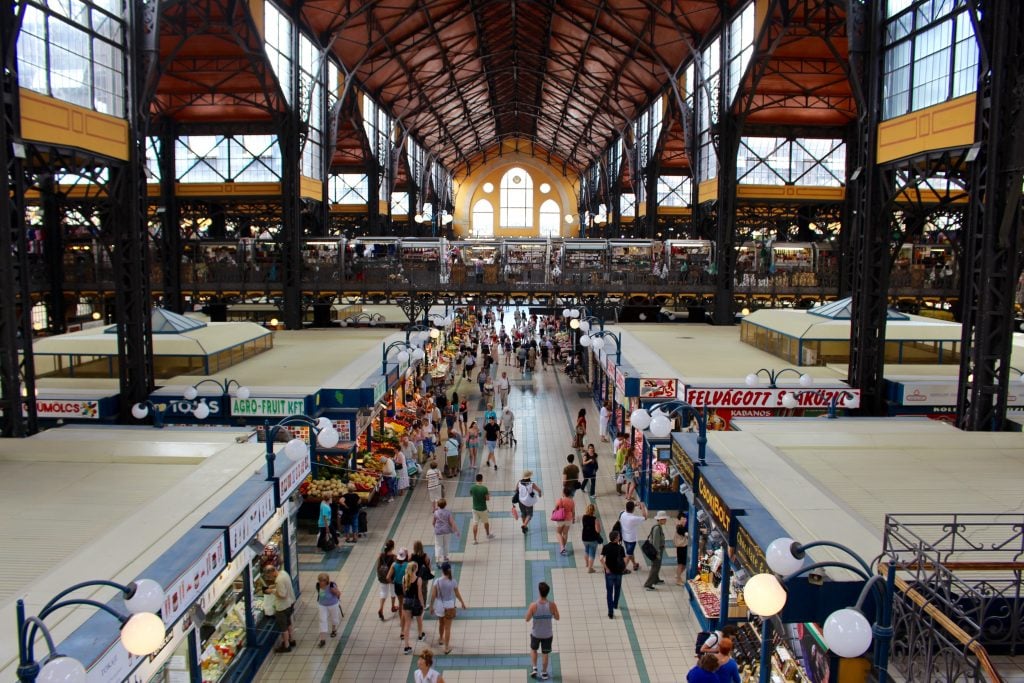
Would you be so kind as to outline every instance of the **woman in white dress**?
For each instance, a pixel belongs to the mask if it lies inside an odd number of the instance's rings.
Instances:
[[[414,679],[415,683],[444,683],[444,678],[439,672],[432,668],[433,660],[433,652],[426,647],[419,655],[417,668],[414,674]]]
[[[408,465],[406,456],[400,449],[395,456],[396,475],[398,480],[398,495],[403,497],[410,485],[410,480],[408,472]]]
[[[602,442],[608,442],[608,426],[610,418],[610,406],[608,402],[605,402],[600,409],[599,420],[599,429],[600,437]]]

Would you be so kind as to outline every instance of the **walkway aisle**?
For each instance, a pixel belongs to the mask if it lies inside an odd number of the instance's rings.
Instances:
[[[428,638],[416,644],[413,656],[402,654],[397,617],[385,609],[386,622],[378,620],[378,589],[374,569],[376,554],[386,538],[395,538],[396,546],[410,548],[419,538],[433,558],[432,524],[425,486],[420,486],[407,498],[369,510],[370,535],[355,546],[345,545],[327,561],[314,546],[314,536],[300,537],[302,593],[295,617],[299,646],[290,654],[272,654],[258,679],[262,683],[332,681],[411,681],[417,654],[426,644],[435,651],[435,666],[450,683],[481,681],[497,683],[529,681],[529,631],[523,617],[540,581],[548,581],[562,617],[556,624],[551,669],[553,681],[682,681],[693,662],[692,649],[698,627],[690,612],[684,588],[674,586],[674,551],[669,547],[661,574],[665,582],[654,593],[642,589],[647,569],[624,577],[621,610],[613,621],[607,618],[603,574],[586,574],[579,524],[572,527],[569,556],[560,556],[549,515],[556,498],[578,408],[587,408],[591,432],[587,440],[596,442],[602,457],[597,501],[605,535],[621,509],[622,499],[615,494],[609,445],[598,441],[596,411],[582,384],[570,384],[564,375],[550,370],[520,378],[518,371],[508,369],[512,382],[511,406],[516,416],[517,449],[499,448],[499,470],[481,470],[491,494],[492,541],[479,529],[479,545],[472,544],[470,486],[475,472],[463,468],[460,481],[446,480],[446,493],[462,534],[452,546],[455,574],[470,610],[460,610],[453,629],[453,653],[445,657],[436,645],[436,620],[428,617],[423,624]],[[317,649],[316,573],[327,570],[342,588],[345,619],[338,637]],[[544,493],[526,538],[510,515],[513,487],[524,469],[531,469]],[[474,382],[462,381],[457,388],[460,394],[470,391],[471,418],[481,420],[484,407]],[[582,515],[587,497],[577,492],[578,515]],[[665,527],[669,539],[674,516]],[[651,521],[641,529],[645,536]]]

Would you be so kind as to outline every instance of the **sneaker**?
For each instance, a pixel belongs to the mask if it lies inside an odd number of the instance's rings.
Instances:
[[[318,644],[318,647],[322,648],[325,646],[326,642],[325,640],[320,640]]]
[[[332,629],[330,636],[331,637],[333,638],[337,636],[337,631],[336,629]]]
[[[645,589],[649,591],[654,591],[657,589],[653,586],[645,586]]]
[[[566,548],[562,548],[560,551],[560,555],[565,556],[567,553]]]
[[[378,613],[379,619],[382,621],[384,621],[383,611],[379,609]]]
[[[275,647],[274,652],[277,653],[287,653],[291,652],[291,648],[282,646]]]
[[[596,573],[596,569],[594,567],[590,567],[589,569],[588,567],[588,573]]]
[[[537,679],[538,677],[538,671],[536,667],[531,668],[531,678]]]
[[[488,534],[487,537],[488,539],[492,539],[492,540],[496,538],[496,535],[494,534]]]
[[[546,672],[542,672],[540,676],[541,680],[548,680],[549,676],[548,672],[544,671]]]
[[[609,611],[608,614],[608,618],[610,619],[614,619],[614,613],[611,611]]]
[[[403,649],[403,653],[407,655],[412,653],[413,648],[409,646],[407,646]]]
[[[421,632],[419,635],[418,640],[422,641],[423,640],[425,639],[425,632]]]
[[[478,544],[478,541],[475,539],[474,538],[473,544],[476,545]]]
[[[527,528],[526,526],[522,526],[521,529],[522,533],[525,535],[527,532]]]

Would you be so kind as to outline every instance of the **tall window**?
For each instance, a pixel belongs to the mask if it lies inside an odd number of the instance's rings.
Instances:
[[[698,177],[700,181],[710,180],[717,177],[718,166],[716,153],[711,132],[712,125],[718,121],[719,109],[719,92],[721,76],[720,51],[720,38],[716,38],[701,54],[702,70],[702,82],[697,95],[698,100],[697,119],[699,142],[699,172]]]
[[[845,182],[845,143],[840,139],[819,139],[801,138],[795,139],[760,137],[743,137],[737,156],[737,181],[741,184],[819,186],[839,187]]]
[[[551,199],[548,199],[541,204],[539,208],[539,233],[541,237],[559,237],[561,233],[561,211],[558,203]]]
[[[124,40],[126,8],[121,0],[23,0],[27,6],[17,44],[18,56],[19,82],[23,87],[88,109],[118,117],[125,116]]]
[[[342,174],[330,174],[328,182],[328,191],[329,201],[334,204],[357,205],[367,205],[369,192],[369,180],[366,174]]]
[[[474,237],[494,237],[494,210],[492,205],[487,199],[480,199],[474,205],[472,213],[472,233]]]
[[[514,167],[505,173],[501,180],[500,187],[500,228],[529,228],[533,226],[533,179],[523,168]]]
[[[754,33],[754,2],[751,2],[730,24],[728,32],[728,101],[731,103],[735,97],[740,85],[741,80],[753,53]]]
[[[657,202],[659,206],[672,207],[687,207],[691,205],[692,179],[688,176],[659,176],[657,188]]]
[[[291,52],[291,38],[293,27],[288,17],[284,14],[271,2],[264,2],[265,23],[265,49],[274,72],[287,102],[291,103],[291,60],[293,56]]]

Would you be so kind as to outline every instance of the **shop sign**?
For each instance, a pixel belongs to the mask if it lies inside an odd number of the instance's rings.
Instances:
[[[609,378],[614,378],[616,374],[616,367],[614,357],[609,355],[604,360],[605,372]]]
[[[900,404],[910,406],[953,406],[957,405],[958,382],[952,381],[923,381],[919,382],[899,382]],[[1007,396],[1007,405],[1024,406],[1024,392],[1016,391],[1015,383],[1011,382]]]
[[[741,524],[737,528],[736,548],[739,559],[741,563],[752,575],[760,573],[771,573],[763,551],[758,544]]]
[[[217,602],[231,586],[244,567],[248,566],[255,556],[255,552],[247,546],[233,561],[229,563],[198,600],[196,604],[204,615],[209,613]]]
[[[230,525],[228,529],[229,546],[228,546],[229,556],[233,558],[274,514],[276,510],[276,506],[274,498],[274,489],[268,488],[245,512],[242,516]]]
[[[207,548],[197,561],[170,586],[165,589],[165,601],[162,611],[162,616],[165,624],[172,624],[191,606],[227,565],[227,555],[225,551],[225,541],[222,534]],[[112,677],[104,680],[118,680]]]
[[[376,404],[381,401],[385,394],[387,389],[388,383],[387,377],[384,377],[375,384],[373,390],[373,403]]]
[[[616,368],[615,377],[615,384],[617,392],[624,396],[625,396],[626,392],[626,375],[620,368]]]
[[[260,417],[283,417],[305,413],[305,399],[271,398],[273,397],[243,399],[232,396],[231,403],[231,416]]]
[[[277,510],[274,515],[268,523],[264,525],[256,535],[255,539],[264,546],[268,544],[273,535],[280,529],[287,515],[285,508],[283,507]]]
[[[165,665],[182,643],[192,627],[192,621],[190,617],[178,621],[167,633],[164,644],[158,651],[145,659],[138,668],[133,671],[130,678],[124,679],[130,683],[149,683],[161,667]],[[184,675],[187,675],[186,663],[182,662],[182,666],[176,667],[179,671],[185,669]]]
[[[639,396],[641,399],[648,398],[665,398],[674,399],[677,394],[677,379],[672,379],[640,378]]]
[[[277,481],[278,501],[285,501],[289,496],[302,482],[310,472],[310,458],[306,457],[302,457],[280,476]]]
[[[35,403],[38,418],[47,418],[80,419],[99,420],[99,400],[67,400],[57,399],[53,400],[41,399],[36,399]]]
[[[351,420],[347,419],[341,419],[343,420],[333,421],[334,426],[339,435],[339,442],[348,442],[352,441],[351,426]]]
[[[112,681],[122,681],[127,679],[133,669],[141,663],[142,659],[129,653],[118,638],[87,671],[87,683],[108,683]]]
[[[730,509],[726,506],[722,498],[709,484],[704,476],[698,478],[697,487],[697,498],[704,503],[704,506],[711,514],[718,523],[721,529],[728,530],[730,525],[731,513]]]
[[[221,411],[221,399],[212,399],[200,398],[192,401],[181,399],[171,399],[166,401],[166,403],[158,403],[158,407],[163,410],[165,416],[178,416],[193,417],[193,413],[196,407],[201,403],[205,403],[209,409],[211,416],[219,415]]]
[[[841,409],[850,397],[840,392],[850,392],[860,399],[860,390],[839,387],[818,389],[778,388],[734,388],[730,387],[704,388],[685,387],[685,401],[694,407],[725,408],[760,408],[785,409],[782,396],[795,392],[799,408],[828,408],[833,398],[840,394],[837,404]]]
[[[678,441],[673,440],[672,445],[672,451],[673,461],[685,482],[692,487],[694,478],[694,466],[692,461],[682,446]]]

